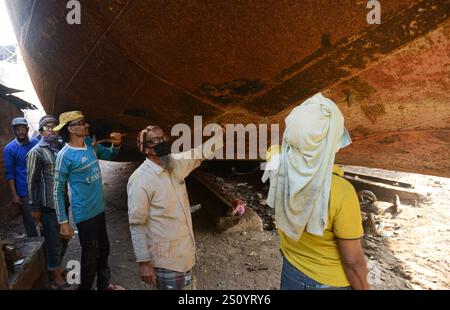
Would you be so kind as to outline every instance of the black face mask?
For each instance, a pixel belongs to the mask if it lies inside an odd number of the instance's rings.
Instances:
[[[171,146],[169,142],[162,142],[154,147],[155,152],[158,157],[160,157],[168,155],[171,153]]]

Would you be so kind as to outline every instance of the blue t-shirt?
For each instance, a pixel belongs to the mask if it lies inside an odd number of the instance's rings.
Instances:
[[[28,197],[27,172],[27,165],[26,156],[29,151],[39,142],[37,139],[33,138],[26,143],[22,144],[15,139],[5,146],[4,151],[4,155],[5,177],[6,180],[15,180],[15,185],[17,194],[21,197]]]
[[[65,198],[66,184],[69,183],[70,195],[70,205],[75,223],[79,223],[94,217],[100,213],[104,212],[105,206],[101,173],[98,158],[108,160],[114,159],[118,152],[118,148],[111,147],[107,148],[99,144],[94,148],[92,144],[92,139],[89,137],[85,139],[85,147],[81,148],[75,148],[66,144],[57,155],[55,167],[54,197],[55,205],[59,224],[68,221],[65,205]]]

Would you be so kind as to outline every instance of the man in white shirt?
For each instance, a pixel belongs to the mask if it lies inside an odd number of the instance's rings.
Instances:
[[[159,289],[191,289],[193,284],[191,271],[195,263],[195,245],[189,201],[184,179],[196,168],[200,165],[202,160],[211,157],[215,152],[223,147],[223,136],[224,128],[222,127],[221,134],[217,134],[202,145],[195,148],[194,153],[190,151],[182,153],[172,154],[168,136],[164,132],[159,126],[151,125],[138,134],[138,146],[140,150],[147,158],[135,172],[130,176],[127,187],[128,199],[128,210],[130,229],[136,259],[138,263],[141,280]]]

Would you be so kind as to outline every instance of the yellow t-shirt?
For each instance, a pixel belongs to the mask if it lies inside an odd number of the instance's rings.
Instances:
[[[280,247],[287,260],[298,269],[309,277],[321,284],[338,287],[344,287],[350,285],[346,277],[339,255],[336,237],[343,239],[360,239],[364,234],[362,225],[361,212],[357,196],[353,186],[346,180],[342,178],[343,172],[339,167],[335,165],[333,170],[327,226],[322,237],[304,232],[298,241],[292,240],[279,229],[280,243]]]

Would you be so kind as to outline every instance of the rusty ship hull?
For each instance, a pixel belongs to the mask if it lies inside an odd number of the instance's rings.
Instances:
[[[195,115],[201,115],[205,123],[218,122],[250,124],[280,124],[282,132],[285,117],[291,109],[312,95],[320,91],[337,103],[344,115],[354,144],[338,153],[338,163],[429,174],[450,177],[450,39],[449,0],[402,0],[381,2],[382,15],[381,24],[369,25],[367,21],[367,1],[339,0],[289,1],[285,0],[209,1],[81,0],[81,24],[71,25],[67,23],[67,0],[6,0],[7,5],[25,62],[38,95],[46,111],[55,114],[74,109],[83,110],[99,132],[118,129],[129,133],[125,142],[126,154],[136,152],[134,134],[149,123],[158,123],[167,129],[178,123],[192,124]]]

